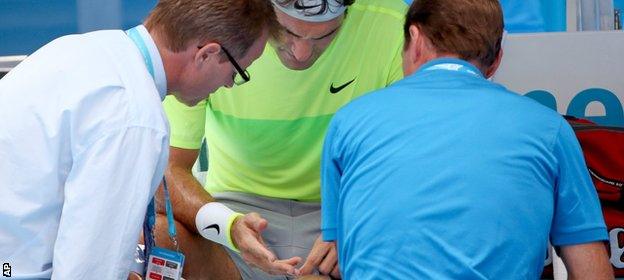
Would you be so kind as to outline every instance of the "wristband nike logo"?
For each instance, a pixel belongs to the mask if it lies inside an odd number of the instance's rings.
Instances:
[[[334,94],[337,93],[349,85],[353,82],[355,81],[355,77],[354,79],[340,86],[336,87],[334,87],[333,82],[330,86],[330,93]]]
[[[204,230],[210,229],[212,228],[216,230],[218,236],[220,233],[220,229],[219,225],[215,224],[212,224],[208,226],[203,229]]]

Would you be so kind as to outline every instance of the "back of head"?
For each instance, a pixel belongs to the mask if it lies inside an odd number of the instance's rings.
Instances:
[[[190,42],[196,40],[202,43],[213,42],[219,43],[229,50],[234,57],[243,57],[255,40],[259,38],[267,27],[271,34],[276,34],[278,27],[271,1],[267,0],[160,0],[157,5],[149,15],[145,22],[146,27],[150,32],[155,31],[164,39],[166,47],[175,53],[184,50]]]
[[[494,62],[500,50],[503,31],[503,19],[502,10],[498,0],[414,0],[408,12],[404,28],[406,45],[410,42],[409,26],[416,25],[420,31],[426,36],[437,53],[444,54],[453,54],[464,60],[477,62],[484,68],[491,66]]]

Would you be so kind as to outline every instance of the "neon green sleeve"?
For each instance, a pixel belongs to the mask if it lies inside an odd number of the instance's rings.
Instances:
[[[388,75],[387,85],[389,85],[401,79],[403,79],[404,75],[402,65],[403,42],[403,40],[401,40],[401,42],[396,50],[394,50],[395,54],[390,66],[389,77]]]
[[[176,100],[174,96],[170,95],[162,102],[170,124],[170,146],[186,149],[200,149],[202,140],[204,136],[206,109],[206,101],[202,101],[195,106],[191,107],[185,105]]]

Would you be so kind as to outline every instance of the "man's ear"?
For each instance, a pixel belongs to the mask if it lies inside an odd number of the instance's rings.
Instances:
[[[221,61],[219,59],[221,50],[221,46],[217,43],[209,43],[205,45],[202,48],[198,49],[195,55],[194,60],[196,63],[202,63],[210,59],[217,59],[217,61]]]
[[[422,51],[423,38],[419,29],[416,25],[411,25],[409,28],[410,38],[410,42],[408,46],[407,51],[410,52],[410,60],[409,62],[413,64],[416,63]]]
[[[488,79],[494,75],[501,63],[503,55],[503,51],[502,47],[501,47],[494,62],[492,64],[487,70],[486,73],[486,78],[488,78]]]

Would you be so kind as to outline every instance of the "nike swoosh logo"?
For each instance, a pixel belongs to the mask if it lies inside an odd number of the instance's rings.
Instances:
[[[334,87],[333,82],[330,86],[330,92],[333,94],[337,93],[349,85],[353,82],[355,81],[355,77],[354,79],[340,86],[336,87]]]
[[[303,5],[299,3],[299,0],[296,0],[294,4],[294,8],[298,10],[304,10],[314,8],[321,6],[321,4],[313,5],[309,6]]]
[[[204,228],[203,230],[210,229],[212,228],[216,230],[218,236],[220,234],[220,230],[219,225],[215,224],[211,224],[213,225],[210,225]]]

